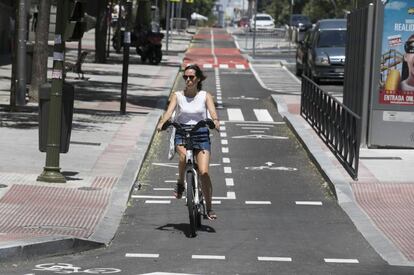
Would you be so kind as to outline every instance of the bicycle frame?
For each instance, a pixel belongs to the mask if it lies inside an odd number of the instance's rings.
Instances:
[[[196,236],[196,228],[201,226],[201,216],[206,217],[206,207],[201,188],[201,183],[199,180],[198,168],[195,160],[192,136],[199,128],[207,126],[211,129],[215,127],[213,120],[205,120],[199,122],[191,129],[185,129],[178,123],[167,121],[162,127],[164,130],[171,125],[175,127],[180,133],[184,135],[184,146],[186,150],[186,165],[184,173],[184,184],[188,196],[184,197],[189,211],[190,225],[190,232],[192,236]]]

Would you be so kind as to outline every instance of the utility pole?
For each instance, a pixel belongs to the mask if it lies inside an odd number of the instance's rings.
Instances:
[[[125,0],[121,0],[120,9],[125,4],[126,19],[125,20],[126,22],[123,40],[123,66],[122,77],[121,90],[121,94],[120,113],[125,116],[126,113],[127,90],[128,82],[129,59],[129,54],[131,41],[130,22],[130,17],[132,10],[132,2],[129,1],[125,3]]]
[[[50,98],[48,124],[48,132],[46,152],[46,164],[42,173],[37,179],[38,181],[60,183],[64,183],[67,181],[60,171],[60,150],[62,99],[64,68],[65,42],[63,37],[64,33],[66,15],[68,12],[66,8],[67,0],[57,2],[56,26],[53,55],[53,63],[52,82]]]
[[[26,103],[25,97],[26,95],[26,85],[27,81],[26,72],[26,48],[27,26],[27,0],[19,0],[19,7],[18,11],[19,11],[18,32],[18,36],[17,67],[17,73],[16,100],[16,104],[19,106],[24,106]]]
[[[168,55],[169,43],[169,38],[170,22],[170,15],[171,1],[169,0],[167,0],[167,6],[166,23],[166,52]]]

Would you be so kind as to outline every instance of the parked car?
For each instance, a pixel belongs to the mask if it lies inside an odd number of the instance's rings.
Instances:
[[[290,21],[290,25],[291,27],[295,27],[299,29],[299,31],[305,31],[311,28],[312,26],[312,24],[308,16],[307,16],[300,14],[292,14],[291,17]]]
[[[269,15],[264,13],[259,13],[261,14],[256,14],[256,16],[253,16],[250,21],[250,31],[254,30],[255,26],[255,21],[256,23],[256,30],[259,31],[274,31],[275,29],[275,23],[273,18]]]
[[[305,39],[298,44],[296,55],[296,74],[299,75],[303,72],[317,83],[322,79],[326,79],[343,80],[344,76],[346,39],[347,35],[346,24],[346,19],[326,19],[318,21],[312,30],[305,34]]]

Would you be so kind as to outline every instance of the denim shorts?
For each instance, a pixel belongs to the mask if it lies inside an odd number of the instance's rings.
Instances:
[[[193,135],[192,133],[193,148],[197,150],[206,150],[210,152],[211,150],[211,143],[209,133],[209,129],[206,127],[202,127],[204,128],[199,128]],[[184,145],[185,143],[185,136],[177,131],[176,131],[174,143],[175,143],[175,146],[180,145]],[[192,125],[181,125],[184,129],[188,128],[187,129],[192,127]]]

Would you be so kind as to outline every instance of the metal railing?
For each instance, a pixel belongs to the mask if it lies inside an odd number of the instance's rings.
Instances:
[[[302,75],[301,102],[300,112],[301,116],[305,118],[320,137],[341,163],[355,181],[358,177],[358,170],[360,143],[361,118],[343,104],[323,90],[311,80],[307,77]]]

